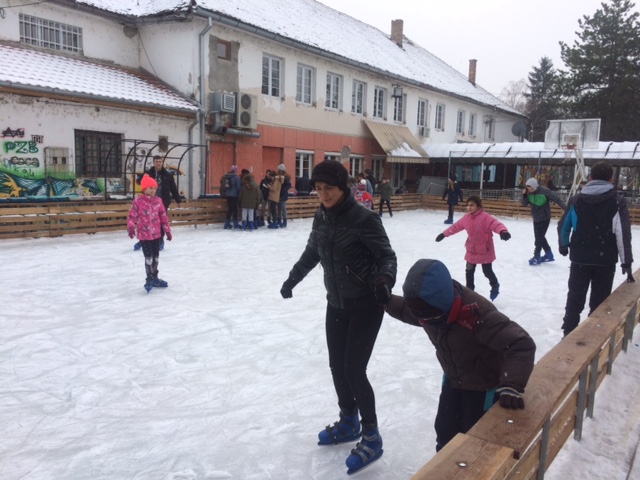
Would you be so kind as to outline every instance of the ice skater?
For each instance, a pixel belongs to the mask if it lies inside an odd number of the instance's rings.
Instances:
[[[158,269],[160,245],[163,231],[169,242],[173,239],[165,207],[161,199],[156,196],[157,182],[146,173],[140,182],[142,194],[135,198],[132,204],[127,218],[128,234],[133,239],[136,235],[141,244],[144,256],[146,277],[144,288],[149,292],[154,287],[168,287],[168,283],[158,277]]]

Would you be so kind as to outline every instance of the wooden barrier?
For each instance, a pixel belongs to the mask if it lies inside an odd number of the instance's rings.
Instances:
[[[578,328],[560,342],[535,365],[524,395],[526,408],[522,410],[509,410],[494,405],[467,434],[459,434],[413,476],[413,480],[488,479],[528,480],[533,478],[542,479],[545,472],[573,431],[575,439],[581,439],[584,416],[592,416],[596,398],[596,391],[607,374],[611,373],[616,357],[627,348],[639,319],[640,283],[624,283],[617,288]]]

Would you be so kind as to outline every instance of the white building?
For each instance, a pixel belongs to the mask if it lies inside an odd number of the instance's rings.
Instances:
[[[341,159],[353,174],[370,167],[377,178],[385,174],[397,186],[407,182],[410,188],[424,174],[434,174],[424,147],[435,143],[515,141],[512,125],[527,119],[475,83],[476,60],[470,61],[469,73],[465,76],[402,35],[402,21],[393,21],[390,35],[312,0],[201,0],[190,2],[175,0],[62,0],[31,4],[10,0],[0,19],[0,58],[6,67],[0,74],[0,107],[4,122],[2,160],[0,164],[0,197],[128,194],[132,189],[133,172],[149,166],[152,154],[166,155],[167,165],[179,171],[179,188],[186,197],[217,193],[218,179],[232,164],[255,171],[257,176],[283,162],[291,176],[308,175],[315,164],[327,158]]]

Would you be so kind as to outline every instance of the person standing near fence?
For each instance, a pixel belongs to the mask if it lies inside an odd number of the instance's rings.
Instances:
[[[393,186],[389,182],[387,178],[383,176],[379,184],[380,197],[379,212],[379,216],[382,217],[383,209],[383,204],[386,203],[390,217],[393,217],[392,209],[391,204],[391,197],[393,193]]]
[[[318,433],[318,445],[331,445],[355,441],[362,437],[345,462],[349,473],[353,473],[368,465],[381,457],[383,444],[378,427],[374,392],[367,376],[367,368],[384,315],[383,305],[389,300],[397,271],[397,260],[379,216],[373,211],[359,206],[348,187],[348,171],[339,161],[325,160],[313,169],[311,181],[321,203],[314,217],[312,228],[305,250],[290,272],[281,289],[281,296],[286,299],[293,297],[293,288],[299,283],[320,263],[323,268],[327,302],[325,321],[326,338],[329,355],[329,364],[340,411],[338,421]]]
[[[238,169],[237,165],[232,165],[228,172],[221,178],[221,183],[224,183],[224,194],[227,204],[226,221],[225,219],[224,229],[240,229],[240,226],[238,222],[238,199],[242,187],[242,183],[238,173]],[[231,223],[233,220],[233,226]]]
[[[547,240],[546,235],[551,219],[550,201],[555,202],[565,212],[567,208],[566,204],[561,200],[557,193],[539,185],[536,179],[532,177],[527,180],[525,188],[522,193],[522,206],[530,206],[534,230],[534,252],[533,256],[529,261],[529,265],[538,265],[545,262],[554,261],[554,256]],[[543,256],[540,255],[543,250],[545,252]]]
[[[436,452],[440,450],[459,433],[466,433],[497,400],[502,408],[523,409],[525,405],[522,396],[534,366],[536,345],[528,333],[519,325],[497,310],[493,303],[452,279],[446,266],[438,260],[420,259],[411,267],[403,285],[403,296],[391,295],[391,300],[384,306],[387,314],[405,323],[423,328],[436,349],[436,356],[444,372],[435,424],[436,438]]]
[[[446,224],[453,224],[454,212],[455,208],[458,204],[458,201],[463,202],[463,194],[461,189],[457,181],[457,175],[451,174],[447,182],[447,186],[443,194],[442,200],[446,199],[448,206],[448,218],[443,222]]]
[[[613,188],[613,168],[607,162],[597,162],[591,169],[591,179],[578,194],[571,197],[568,208],[563,215],[558,225],[559,253],[564,256],[570,254],[571,263],[568,284],[568,290],[562,329],[565,337],[577,327],[585,304],[587,292],[591,286],[589,304],[589,316],[611,294],[617,261],[619,256],[623,274],[627,274],[627,281],[634,282],[631,267],[633,260],[631,241],[631,223],[626,199]]]

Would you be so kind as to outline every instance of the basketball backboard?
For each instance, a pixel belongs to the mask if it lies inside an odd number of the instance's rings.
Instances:
[[[596,149],[599,147],[600,125],[600,119],[567,119],[563,120],[550,120],[548,127],[545,133],[545,149],[556,149],[568,145],[572,145],[576,148],[581,149]]]

